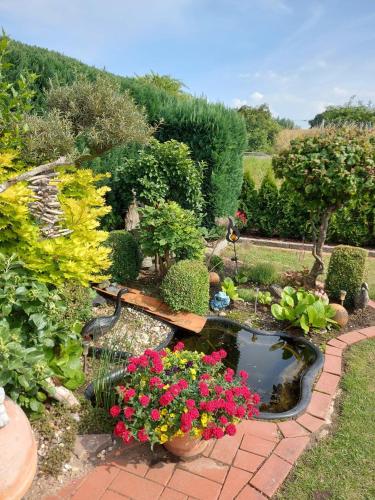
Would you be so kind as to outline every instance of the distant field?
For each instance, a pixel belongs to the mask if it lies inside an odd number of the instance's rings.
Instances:
[[[272,158],[252,157],[244,157],[243,164],[244,172],[249,172],[255,183],[256,187],[259,187],[263,179],[267,174],[269,172],[273,174],[272,167]]]
[[[239,259],[243,261],[247,265],[256,264],[260,262],[272,262],[276,268],[278,272],[282,272],[290,270],[299,270],[305,267],[310,268],[314,260],[310,251],[291,250],[259,246],[246,242],[240,242],[237,247],[238,255]],[[367,274],[366,278],[369,285],[370,298],[375,299],[375,258],[368,258]],[[224,253],[225,256],[232,256],[233,252],[232,248],[228,246]],[[324,253],[324,260],[327,270],[330,254]]]

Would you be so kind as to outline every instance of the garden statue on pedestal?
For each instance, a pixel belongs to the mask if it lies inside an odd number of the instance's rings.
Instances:
[[[6,411],[4,403],[5,401],[5,393],[4,389],[0,386],[0,429],[6,426],[9,422],[9,417]]]
[[[355,308],[358,309],[362,309],[362,311],[367,307],[369,300],[368,284],[365,281],[361,286],[360,290],[354,299]]]
[[[224,291],[221,291],[216,293],[210,303],[211,309],[214,311],[220,311],[225,309],[229,306],[230,302],[230,298],[229,297]]]

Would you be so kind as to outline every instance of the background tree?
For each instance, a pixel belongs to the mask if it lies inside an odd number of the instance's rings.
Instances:
[[[281,129],[280,125],[277,122],[272,116],[272,115],[267,104],[263,104],[257,107],[253,107],[245,105],[239,108],[238,111],[243,117],[246,125],[248,149],[251,151],[259,151],[270,152],[274,146],[277,134]]]
[[[275,120],[279,126],[283,129],[298,129],[301,128],[297,126],[293,120],[288,118],[276,117]]]
[[[353,98],[346,103],[340,106],[328,106],[325,111],[316,115],[309,123],[311,127],[317,127],[322,125],[339,124],[337,125],[351,124],[355,124],[371,128],[371,127],[375,127],[375,106],[370,102],[366,104],[360,101],[356,102]]]
[[[314,231],[313,254],[315,260],[309,275],[309,283],[314,286],[318,275],[323,273],[324,269],[322,254],[330,218],[339,208],[349,204],[352,199],[361,198],[363,203],[370,203],[375,192],[375,154],[374,137],[367,131],[353,126],[338,128],[334,127],[323,130],[319,135],[292,141],[290,149],[283,151],[273,158],[273,166],[275,174],[302,197],[307,208],[310,212],[310,220],[314,228],[319,225]]]
[[[173,77],[169,75],[161,75],[152,71],[151,72],[142,76],[137,76],[138,82],[150,84],[159,89],[161,89],[174,96],[179,97],[187,97],[188,95],[182,90],[187,87],[182,81]]]

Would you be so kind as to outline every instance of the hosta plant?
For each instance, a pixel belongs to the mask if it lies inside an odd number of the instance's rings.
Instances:
[[[284,287],[282,297],[279,304],[273,304],[271,308],[271,312],[276,319],[290,322],[292,326],[296,326],[301,328],[306,333],[312,330],[317,330],[328,329],[338,324],[332,319],[336,313],[333,308],[329,305],[327,298],[323,298],[303,289],[295,289],[291,287]]]
[[[162,444],[176,437],[187,435],[208,440],[212,438],[219,439],[226,435],[233,436],[236,432],[236,426],[242,419],[251,417],[258,413],[259,396],[248,389],[246,382],[249,374],[240,370],[238,378],[232,369],[224,367],[223,360],[226,356],[226,351],[220,350],[209,355],[185,350],[183,342],[177,342],[173,351],[168,349],[159,352],[147,349],[142,356],[129,358],[124,370],[124,377],[121,384],[116,389],[119,399],[118,403],[110,408],[110,413],[116,421],[114,433],[127,443],[133,440],[150,443],[152,447],[158,443]]]
[[[242,300],[239,295],[237,287],[234,283],[232,279],[228,277],[226,277],[223,281],[221,287],[222,291],[226,293],[231,300]]]

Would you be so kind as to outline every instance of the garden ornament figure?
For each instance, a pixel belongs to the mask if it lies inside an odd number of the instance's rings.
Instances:
[[[219,311],[223,310],[228,307],[230,303],[230,299],[228,295],[223,291],[221,291],[216,293],[210,303],[211,309],[215,311]]]
[[[81,333],[82,337],[86,340],[92,339],[96,340],[100,336],[106,333],[111,330],[120,318],[121,308],[121,297],[123,294],[128,292],[128,288],[121,288],[118,292],[116,300],[116,306],[114,314],[110,316],[103,316],[91,319],[84,326]]]
[[[4,389],[0,386],[0,429],[6,426],[9,422],[9,417],[6,411],[4,403],[5,399],[5,393]]]
[[[238,260],[236,250],[236,242],[239,240],[240,236],[240,232],[238,228],[234,223],[232,217],[228,217],[228,223],[227,227],[226,240],[231,243],[233,244],[234,252],[234,257],[235,258],[231,259],[235,261],[236,269],[236,275],[238,272]]]
[[[362,311],[367,307],[369,300],[368,284],[365,281],[361,286],[360,290],[354,299],[355,307],[358,309],[362,309]]]

